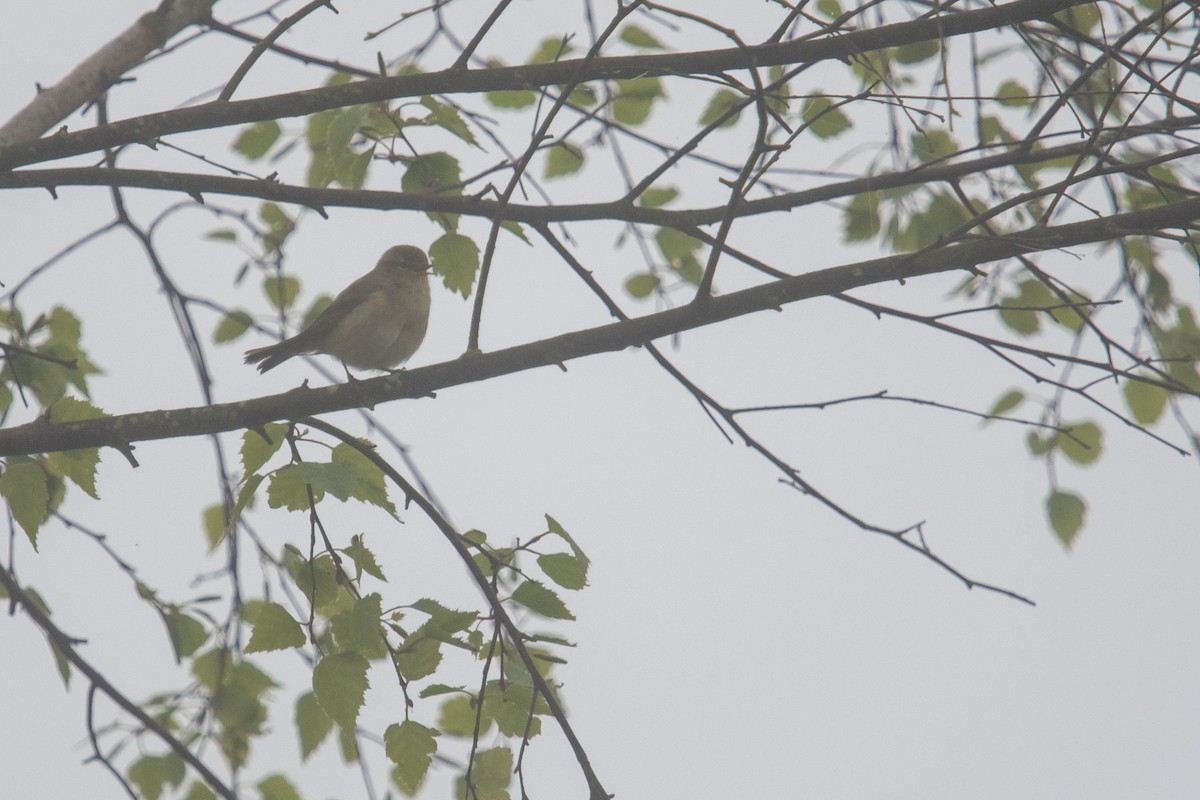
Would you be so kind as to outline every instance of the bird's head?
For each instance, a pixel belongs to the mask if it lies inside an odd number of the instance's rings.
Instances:
[[[389,248],[381,257],[376,268],[401,273],[423,273],[428,271],[430,267],[426,254],[419,248],[411,245],[400,245]]]

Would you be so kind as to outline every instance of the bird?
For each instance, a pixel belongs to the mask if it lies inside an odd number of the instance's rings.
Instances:
[[[428,276],[430,266],[424,250],[410,245],[397,245],[385,251],[374,268],[342,290],[306,329],[276,344],[245,351],[245,364],[255,364],[262,374],[296,355],[318,353],[331,355],[341,360],[347,368],[382,370],[390,370],[405,362],[417,351],[426,334],[431,300]]]

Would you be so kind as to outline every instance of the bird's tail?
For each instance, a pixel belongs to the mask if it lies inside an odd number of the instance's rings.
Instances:
[[[297,347],[293,338],[273,345],[246,351],[244,359],[245,364],[257,364],[258,370],[262,373],[274,368],[288,359],[300,353],[303,349]]]

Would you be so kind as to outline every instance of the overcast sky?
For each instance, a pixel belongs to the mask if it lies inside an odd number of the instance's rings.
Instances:
[[[1196,463],[1111,422],[1103,458],[1091,470],[1062,466],[1059,479],[1089,500],[1088,526],[1068,554],[1043,519],[1046,473],[1025,451],[1023,429],[896,403],[865,403],[744,418],[750,428],[819,487],[867,519],[898,527],[922,521],[934,551],[971,577],[1028,595],[1037,607],[975,590],[894,542],[859,531],[777,480],[778,474],[746,447],[728,445],[695,402],[639,349],[467,386],[379,409],[460,529],[480,528],[497,543],[538,534],[547,512],[569,529],[592,559],[591,586],[567,597],[577,623],[528,623],[578,642],[557,674],[575,727],[606,789],[622,798],[1181,798],[1200,792],[1200,659]],[[699,385],[730,406],[819,401],[884,390],[983,410],[1020,378],[978,348],[826,299],[690,332],[663,349]],[[30,315],[61,303],[81,314],[87,348],[106,373],[93,379],[94,402],[111,413],[198,405],[196,382],[145,257],[130,235],[115,231],[82,248],[21,295]],[[93,528],[153,586],[174,602],[227,588],[227,582],[190,583],[221,564],[206,560],[199,510],[218,499],[210,443],[193,440],[139,444],[137,469],[106,452],[96,502],[75,491],[64,512]],[[160,622],[94,541],[50,523],[35,555],[20,532],[3,547],[3,559],[44,596],[64,630],[87,641],[79,650],[135,700],[181,685]],[[6,677],[0,684],[4,781],[14,797],[122,798],[120,786],[88,758],[84,723],[86,683],[78,673],[65,693],[41,635],[18,613],[0,622]],[[9,4],[0,12],[1,120],[29,101],[35,81],[49,86],[151,6],[147,1]],[[485,350],[606,322],[606,312],[548,251],[502,236],[484,324]],[[331,503],[322,512],[340,536],[363,532],[385,561],[390,603],[432,595],[448,605],[481,609],[482,602],[431,525],[412,509],[398,528],[386,515]],[[393,243],[430,244],[439,231],[418,214],[334,210],[328,222],[308,214],[289,251],[308,298],[349,283]],[[0,277],[7,284],[113,215],[104,189],[60,188],[58,201],[34,190],[0,192],[5,248]],[[222,222],[191,207],[174,214],[156,233],[170,271],[184,289],[266,312],[254,280],[234,289],[238,251],[199,237]],[[733,236],[768,262],[797,273],[865,256],[842,245],[834,209],[816,209],[750,221]],[[215,38],[144,75],[112,99],[115,119],[175,105],[223,81],[245,53],[242,45]],[[305,768],[297,768],[290,707],[301,687],[279,690],[272,734],[254,751],[247,782],[279,768],[299,777],[304,798],[363,796],[358,770],[341,767],[332,742]],[[290,44],[370,66],[375,48],[404,49],[400,39],[359,40],[410,4],[343,3],[298,29]],[[212,352],[218,400],[231,401],[285,390],[316,374],[298,359],[264,377],[239,363],[242,348],[268,342],[261,335]],[[529,768],[532,798],[584,797],[586,791],[559,734],[536,740]],[[437,286],[429,335],[412,367],[456,358],[465,346],[470,304]],[[615,248],[613,232],[576,228],[576,252],[612,292],[641,267],[635,247]],[[554,28],[548,2],[522,2],[489,50],[516,61]],[[860,293],[905,308],[932,309],[960,279],[946,275]],[[319,85],[325,74],[264,61],[238,97]],[[251,519],[267,542],[307,541],[301,515],[259,512]],[[380,731],[399,711],[380,673],[363,721]],[[262,655],[264,670],[294,682],[301,666],[293,654]],[[129,193],[130,206],[143,221],[177,197]],[[717,282],[725,292],[758,280],[731,267]],[[223,158],[231,130],[195,139]],[[1196,303],[1196,276],[1180,270],[1175,290]],[[1059,253],[1040,262],[1081,273],[1088,266]],[[436,724],[436,702],[419,700],[416,719]],[[443,768],[425,796],[449,797]],[[812,71],[813,87],[840,74],[835,66]],[[486,225],[465,220],[466,232],[484,241]],[[249,3],[218,3],[223,20]],[[159,163],[129,151],[124,166]],[[380,786],[385,759],[368,750]],[[353,414],[339,423],[365,434]],[[578,199],[564,183],[555,200]],[[209,333],[217,317],[198,312]]]

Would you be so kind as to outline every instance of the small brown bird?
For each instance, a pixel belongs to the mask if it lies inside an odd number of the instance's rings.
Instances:
[[[429,262],[424,252],[415,246],[402,245],[389,248],[382,256],[373,270],[348,285],[305,330],[276,344],[246,351],[245,364],[258,364],[259,371],[264,373],[292,357],[303,353],[324,353],[340,359],[346,366],[361,369],[387,370],[402,364],[414,354],[422,342],[426,332],[430,307]]]

